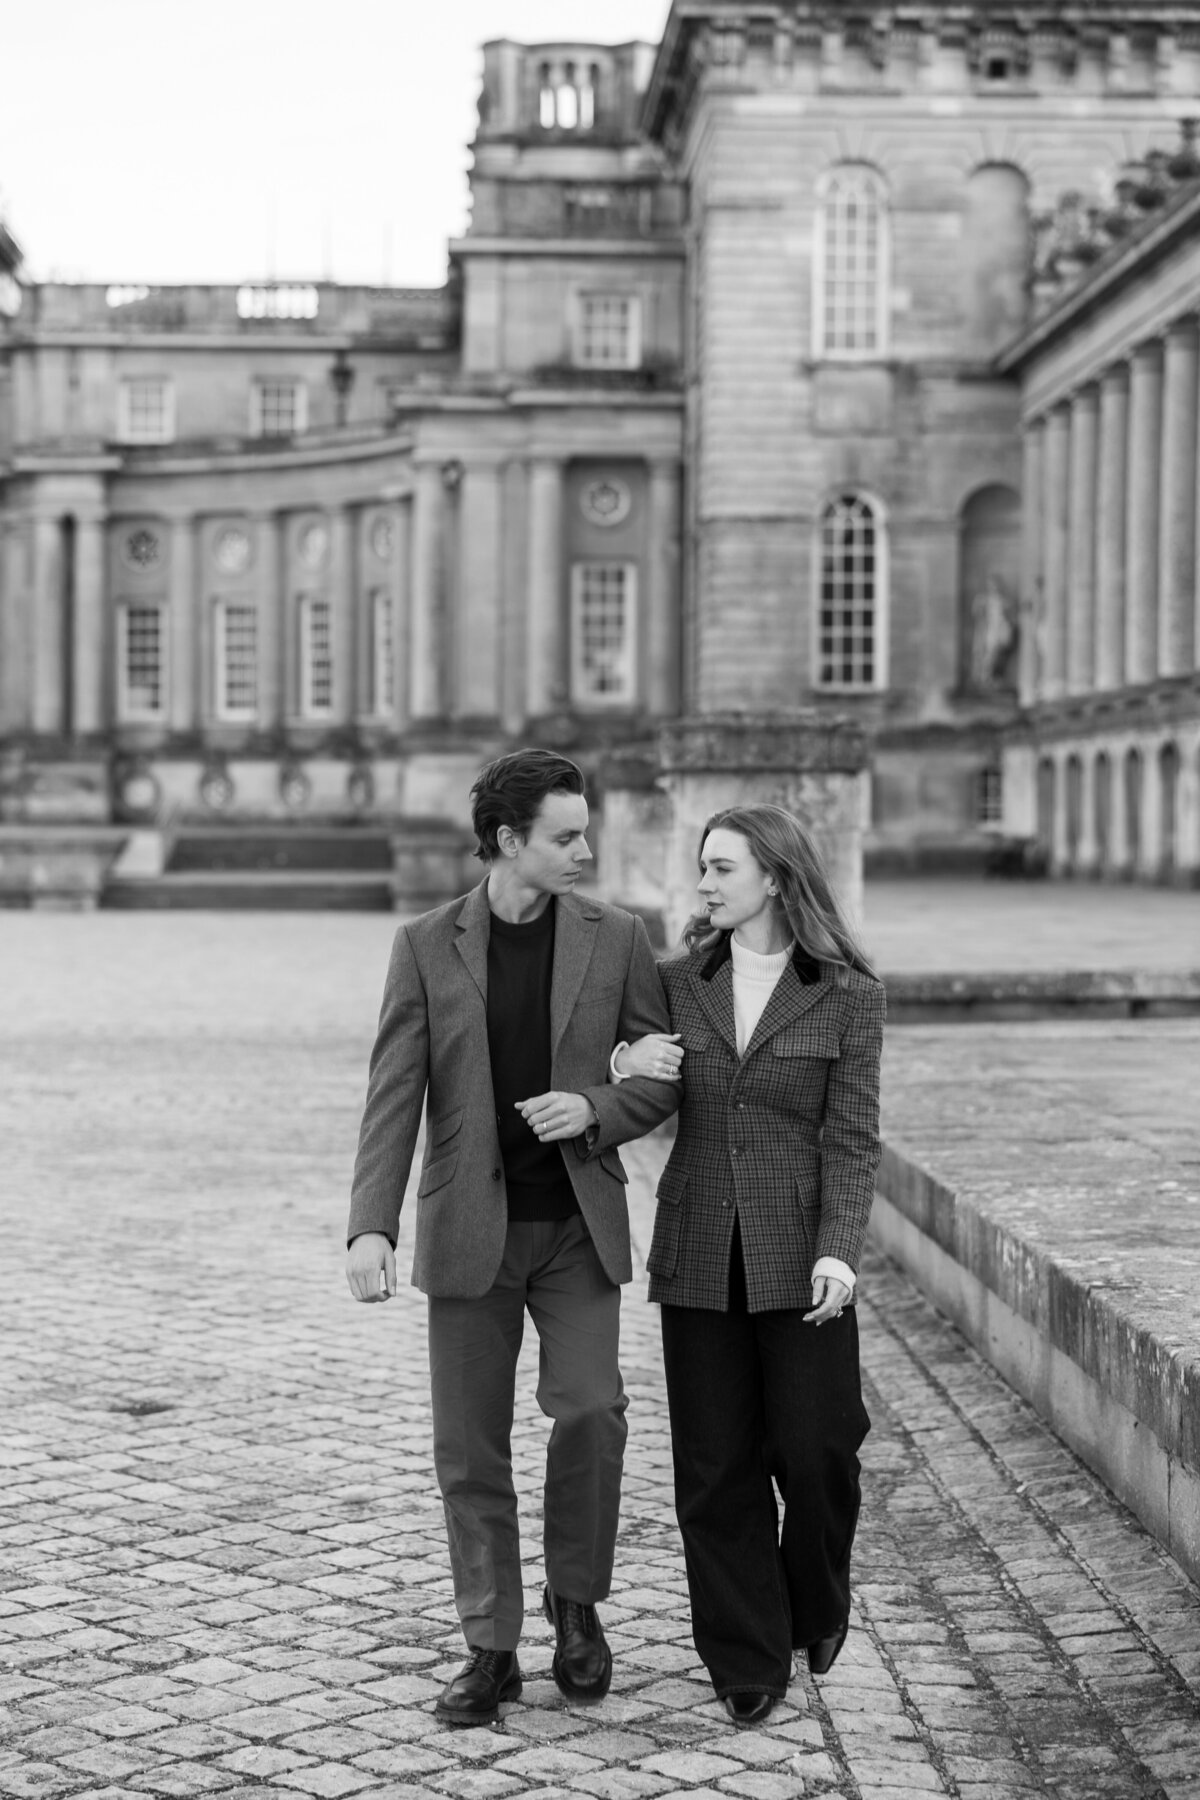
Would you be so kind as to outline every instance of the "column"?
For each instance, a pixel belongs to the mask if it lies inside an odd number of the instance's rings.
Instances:
[[[1089,876],[1096,873],[1099,861],[1099,848],[1096,829],[1096,790],[1095,775],[1096,755],[1091,746],[1085,745],[1079,751],[1080,773],[1079,803],[1080,807],[1079,831],[1075,865],[1075,873]]]
[[[1067,756],[1053,750],[1051,754],[1054,764],[1054,806],[1051,824],[1051,873],[1062,874],[1070,871],[1072,866],[1068,829],[1069,794],[1068,789]]]
[[[287,645],[286,628],[289,611],[281,577],[283,563],[281,537],[282,521],[278,514],[262,513],[250,520],[255,542],[255,592],[258,626],[258,661],[259,724],[267,730],[284,720],[287,708]]]
[[[501,539],[500,468],[496,465],[468,465],[464,471],[458,514],[461,536],[459,564],[461,575],[459,595],[455,710],[460,716],[493,721],[499,713],[499,684],[498,627],[501,603]]]
[[[1067,571],[1070,410],[1062,404],[1051,411],[1046,428],[1046,456],[1044,577],[1041,656],[1041,698],[1059,698],[1064,691],[1066,674]]]
[[[1162,873],[1163,838],[1162,825],[1163,791],[1160,756],[1161,744],[1156,738],[1141,742],[1143,783],[1142,789],[1141,850],[1139,866],[1135,873],[1145,880],[1156,881]]]
[[[652,461],[649,474],[649,580],[641,642],[645,645],[645,677],[643,689],[648,710],[655,717],[673,716],[679,712],[681,683],[680,586],[680,464],[675,458]]]
[[[1109,745],[1110,767],[1110,797],[1108,873],[1112,878],[1121,879],[1130,873],[1131,854],[1129,836],[1128,799],[1125,769],[1125,759],[1128,745],[1119,739],[1115,744]]]
[[[63,678],[65,643],[63,612],[63,579],[62,528],[60,519],[42,516],[34,518],[33,651],[32,727],[35,733],[58,734],[63,728]]]
[[[1196,572],[1197,434],[1197,325],[1195,316],[1177,320],[1166,333],[1162,395],[1162,465],[1159,558],[1160,591],[1156,672],[1166,676],[1186,674],[1192,667]]]
[[[1029,707],[1038,695],[1041,673],[1038,666],[1037,636],[1042,608],[1044,583],[1045,477],[1045,421],[1037,418],[1026,425],[1023,435],[1022,500],[1022,559],[1018,680],[1019,699],[1022,706]]]
[[[196,586],[196,525],[192,516],[172,518],[170,528],[170,544],[167,640],[168,660],[167,719],[171,731],[185,732],[194,729],[199,713],[198,693],[200,630],[200,601]]]
[[[25,576],[25,550],[22,531],[15,518],[0,517],[0,731],[19,731],[26,727],[28,700],[27,660],[28,597]]]
[[[1121,686],[1124,675],[1124,647],[1126,592],[1127,446],[1129,408],[1129,365],[1122,363],[1107,370],[1101,383],[1097,490],[1095,687],[1106,691]]]
[[[331,611],[333,670],[333,710],[335,720],[341,723],[352,722],[357,709],[356,654],[356,573],[352,534],[353,516],[348,505],[335,505],[329,509],[330,539],[329,592]]]
[[[103,730],[108,712],[106,699],[111,677],[105,614],[104,523],[99,517],[77,517],[75,529],[75,558],[72,673],[73,677],[72,714],[74,732],[90,736]]]
[[[1125,675],[1126,683],[1144,683],[1154,678],[1157,668],[1159,509],[1162,402],[1162,351],[1159,342],[1140,345],[1132,358],[1129,437]]]
[[[1098,390],[1091,384],[1075,395],[1071,408],[1069,524],[1067,566],[1068,600],[1067,641],[1067,692],[1087,693],[1093,685],[1095,626],[1095,535],[1097,456]]]
[[[440,665],[439,572],[441,477],[437,463],[421,463],[416,470],[412,538],[409,679],[410,711],[414,724],[435,719],[442,713]]]
[[[529,486],[529,558],[525,717],[541,717],[562,704],[566,697],[566,639],[563,588],[562,503],[562,465],[557,459],[539,458],[531,463]]]

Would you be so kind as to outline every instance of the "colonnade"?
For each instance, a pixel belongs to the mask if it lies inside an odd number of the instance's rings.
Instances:
[[[127,724],[171,735],[230,731],[218,715],[213,613],[216,600],[253,604],[256,623],[257,704],[250,728],[371,725],[396,731],[462,721],[519,730],[525,721],[570,710],[570,576],[564,508],[569,458],[555,454],[451,456],[420,452],[401,483],[371,495],[309,505],[226,506],[222,482],[170,505],[139,493],[137,511],[112,517],[47,491],[24,515],[6,519],[0,555],[0,728],[51,738],[98,738]],[[636,710],[669,717],[679,705],[679,461],[664,456],[646,462],[646,520],[639,553]],[[164,693],[160,716],[132,722],[119,717],[116,618],[121,603],[161,607]],[[300,654],[297,603],[301,590],[329,598],[332,611],[332,704],[319,720],[305,718],[300,702]],[[380,712],[371,599],[382,588],[391,596],[393,669],[385,687],[391,703]],[[318,569],[301,569],[288,534],[299,517],[319,519],[327,533],[324,560]],[[151,566],[122,568],[117,548],[122,533],[143,526],[159,541]],[[214,533],[229,527],[247,539],[244,567],[232,573],[214,562]],[[386,559],[371,556],[370,524],[386,516],[394,539]]]
[[[1036,631],[1026,634],[1020,676],[1022,703],[1028,705],[1190,674],[1200,668],[1200,545],[1197,541],[1200,392],[1197,316],[1187,315],[1078,388],[1025,426],[1026,594],[1038,597]]]
[[[1200,882],[1200,721],[1169,730],[1135,731],[1109,728],[1085,739],[1046,745],[1036,752],[1030,773],[1036,833],[1047,851],[1051,873],[1196,885]]]

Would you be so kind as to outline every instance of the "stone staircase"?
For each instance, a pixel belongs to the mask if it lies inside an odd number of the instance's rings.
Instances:
[[[376,827],[258,825],[182,827],[169,843],[164,867],[138,867],[136,858],[123,859],[104,889],[102,905],[118,909],[392,910],[394,869],[391,832]]]

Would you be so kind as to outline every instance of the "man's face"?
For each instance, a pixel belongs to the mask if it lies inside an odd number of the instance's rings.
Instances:
[[[554,895],[573,892],[585,864],[593,858],[585,836],[589,821],[588,806],[583,796],[569,793],[551,793],[544,799],[523,843],[516,837],[517,849],[512,861],[513,874],[529,889]]]

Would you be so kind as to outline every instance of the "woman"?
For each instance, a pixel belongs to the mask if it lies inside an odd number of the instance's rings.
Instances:
[[[645,1038],[613,1054],[615,1076],[682,1071],[683,1096],[677,1139],[661,1179],[649,1266],[651,1301],[659,1301],[674,1457],[676,1508],[684,1543],[695,1645],[732,1719],[741,1726],[760,1723],[787,1689],[794,1648],[804,1648],[813,1674],[827,1673],[841,1648],[848,1626],[850,1552],[859,1508],[858,1449],[870,1425],[861,1396],[853,1289],[879,1162],[878,1100],[884,993],[835,897],[807,829],[780,806],[754,805],[725,810],[707,822],[700,853],[702,911],[686,927],[684,952],[660,965],[675,1033]],[[774,1486],[785,1502],[781,1537]]]

